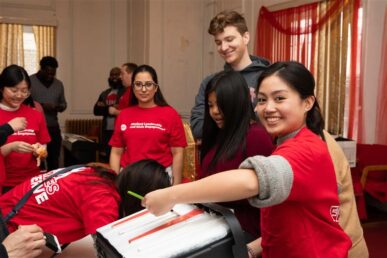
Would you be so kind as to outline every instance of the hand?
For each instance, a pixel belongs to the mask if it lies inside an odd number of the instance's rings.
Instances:
[[[113,116],[117,116],[120,112],[117,108],[113,106],[109,106],[108,111],[109,114]]]
[[[159,216],[166,213],[172,209],[175,204],[172,199],[170,194],[169,193],[169,188],[164,188],[166,189],[162,189],[151,192],[145,195],[144,199],[142,201],[142,206],[146,208],[153,214],[157,216]]]
[[[36,143],[32,145],[34,149],[33,155],[36,156],[37,166],[38,167],[40,167],[41,161],[42,159],[46,158],[48,154],[46,149],[46,145],[43,145],[39,143]]]
[[[249,258],[256,258],[261,257],[262,253],[261,240],[263,239],[260,237],[255,240],[247,244],[247,246]]]
[[[34,152],[35,149],[34,149],[33,145],[30,144],[26,142],[22,141],[17,141],[9,143],[11,146],[11,150],[15,152],[22,153],[27,153]]]
[[[34,147],[33,154],[35,156],[41,158],[46,158],[48,153],[47,152],[46,146],[39,143],[34,143],[36,144],[32,144],[33,149]]]
[[[3,244],[7,251],[9,258],[31,258],[39,256],[42,252],[42,249],[45,245],[45,240],[42,229],[36,225],[30,225],[26,226],[20,226],[19,229],[7,236],[3,243]]]
[[[15,132],[20,131],[25,129],[27,125],[27,121],[25,117],[16,117],[8,122],[9,126],[10,125],[14,131]]]
[[[57,111],[57,105],[54,103],[41,103],[42,106],[45,111]]]

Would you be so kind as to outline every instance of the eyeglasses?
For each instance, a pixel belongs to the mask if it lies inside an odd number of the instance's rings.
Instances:
[[[143,83],[140,81],[135,81],[133,84],[135,89],[138,90],[142,90],[143,86],[144,87],[149,90],[153,88],[154,87],[158,86],[159,85],[151,81],[147,81]]]
[[[19,94],[22,98],[26,98],[30,96],[31,92],[27,89],[18,89],[14,87],[4,87],[4,89],[8,90],[12,95],[17,96],[18,92]]]

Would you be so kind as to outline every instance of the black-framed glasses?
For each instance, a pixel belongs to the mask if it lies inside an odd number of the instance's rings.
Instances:
[[[143,86],[144,87],[149,90],[153,88],[154,87],[158,86],[157,84],[151,81],[147,81],[143,83],[144,82],[139,81],[135,81],[133,84],[134,88],[137,90],[142,90]]]

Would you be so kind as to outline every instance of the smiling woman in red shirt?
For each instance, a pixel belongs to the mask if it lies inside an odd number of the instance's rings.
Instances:
[[[6,143],[1,148],[1,152],[4,157],[4,161],[6,173],[6,179],[3,185],[3,193],[30,177],[40,174],[40,169],[35,158],[38,156],[38,149],[42,148],[46,148],[46,145],[51,139],[48,132],[45,119],[42,113],[22,103],[30,94],[31,83],[28,74],[22,67],[15,65],[10,65],[4,69],[0,76],[0,124],[6,123],[16,117],[25,117],[27,124],[25,129],[14,133],[8,137]]]
[[[141,159],[152,159],[157,161],[171,171],[171,181],[175,184],[179,184],[181,181],[183,165],[183,155],[184,147],[187,146],[183,124],[181,118],[174,108],[168,105],[163,96],[158,81],[156,72],[150,65],[141,65],[134,70],[132,78],[132,87],[134,95],[131,100],[131,106],[121,111],[116,120],[114,131],[113,135],[109,143],[112,147],[110,159],[110,165],[112,169],[119,173],[120,169]]]
[[[313,76],[302,64],[295,62],[278,62],[270,66],[262,74],[258,81],[257,94],[258,103],[255,109],[262,123],[270,135],[277,140],[277,147],[269,157],[259,156],[251,157],[242,162],[239,169],[219,173],[194,182],[155,191],[146,195],[142,203],[148,210],[157,215],[168,212],[175,203],[189,203],[240,200],[248,197],[251,205],[261,208],[261,229],[262,237],[247,246],[251,249],[250,257],[256,256],[261,253],[263,258],[308,258],[325,257],[346,258],[352,242],[339,225],[339,217],[340,205],[338,197],[338,190],[334,168],[323,134],[324,125],[319,106],[314,94],[315,82]]]

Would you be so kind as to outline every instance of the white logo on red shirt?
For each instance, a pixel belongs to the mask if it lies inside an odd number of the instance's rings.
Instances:
[[[50,195],[54,194],[55,192],[59,190],[59,186],[57,183],[57,178],[53,178],[49,180],[42,184],[36,189],[34,191],[35,196],[34,196],[37,203],[40,204],[48,200]],[[42,181],[53,173],[53,171],[49,172],[39,176],[38,176],[31,178],[31,188],[32,188],[36,185],[42,182]]]
[[[14,135],[23,136],[35,136],[36,134],[34,130],[32,129],[24,129],[26,130],[19,131],[14,133]]]
[[[33,191],[34,197],[37,203],[37,204],[41,204],[46,201],[49,200],[49,196],[54,194],[60,190],[60,187],[58,183],[58,180],[65,177],[77,172],[82,171],[82,169],[75,169],[63,174],[61,174],[54,177],[40,185],[40,186]],[[31,188],[32,188],[40,183],[48,177],[57,172],[59,170],[55,170],[38,176],[32,177],[30,181],[31,183]]]
[[[130,125],[130,129],[157,129],[163,131],[167,130],[161,124],[157,123],[153,123],[149,122],[150,123],[142,122],[132,122]]]
[[[125,131],[127,128],[128,127],[124,124],[121,124],[121,131]]]
[[[330,210],[330,214],[334,222],[339,222],[339,218],[340,214],[339,206],[331,206]]]

